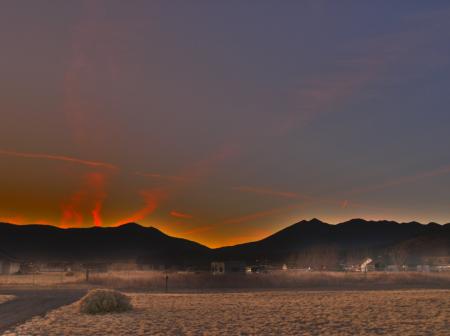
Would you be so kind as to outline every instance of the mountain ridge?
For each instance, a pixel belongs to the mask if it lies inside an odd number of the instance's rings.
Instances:
[[[282,229],[260,240],[231,246],[212,248],[190,240],[170,236],[156,228],[143,226],[137,223],[126,223],[116,227],[62,228],[45,224],[18,225],[0,222],[0,247],[11,255],[24,260],[79,260],[83,261],[108,260],[134,260],[139,263],[172,265],[185,267],[200,265],[207,266],[212,260],[242,260],[252,264],[256,260],[264,260],[277,263],[286,261],[297,262],[307,254],[331,253],[345,259],[350,255],[373,255],[388,256],[401,248],[408,252],[416,261],[427,255],[450,255],[450,224],[408,222],[402,223],[387,220],[373,221],[356,218],[337,224],[330,224],[314,218],[310,220],[303,220]]]

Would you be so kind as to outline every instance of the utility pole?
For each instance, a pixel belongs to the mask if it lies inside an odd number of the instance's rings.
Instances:
[[[166,272],[165,279],[165,293],[168,293],[168,280],[169,278],[167,273]]]

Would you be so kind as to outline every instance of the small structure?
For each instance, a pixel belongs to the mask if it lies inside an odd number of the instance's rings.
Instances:
[[[419,272],[430,272],[431,268],[430,269],[430,265],[417,265],[416,267],[416,271]]]
[[[0,274],[6,275],[19,273],[20,269],[20,262],[14,258],[10,256],[5,253],[0,251]]]
[[[226,262],[220,261],[222,262],[212,262],[211,265],[211,272],[215,275],[223,274],[228,273],[245,273],[246,271],[246,266],[244,262],[236,261],[224,261]]]
[[[365,273],[369,271],[369,265],[374,261],[370,258],[366,258],[360,265],[360,267],[359,267],[361,272]]]
[[[437,272],[450,272],[450,265],[436,265],[431,268],[432,271]]]

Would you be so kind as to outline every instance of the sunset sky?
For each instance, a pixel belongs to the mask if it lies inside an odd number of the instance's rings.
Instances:
[[[450,3],[446,1],[118,1],[37,1],[5,0],[0,5],[0,221],[22,224],[42,223],[68,227],[113,226],[132,221],[214,247],[259,239],[300,220],[316,217],[333,224],[353,218],[450,223]]]

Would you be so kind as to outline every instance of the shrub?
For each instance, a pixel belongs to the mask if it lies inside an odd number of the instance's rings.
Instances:
[[[87,314],[95,314],[114,313],[127,311],[132,309],[129,297],[115,290],[99,289],[89,291],[87,295],[82,298],[80,302],[80,312]]]

